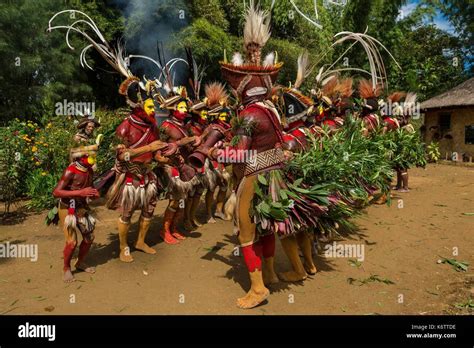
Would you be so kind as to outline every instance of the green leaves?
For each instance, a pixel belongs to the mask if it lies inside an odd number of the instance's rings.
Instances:
[[[469,263],[465,261],[464,262],[458,261],[455,259],[450,259],[442,257],[440,258],[442,259],[438,260],[438,263],[444,264],[448,264],[452,266],[457,272],[464,271],[465,273],[468,269]]]
[[[396,283],[387,278],[381,278],[380,276],[376,275],[372,275],[369,277],[364,279],[360,279],[350,278],[352,277],[347,278],[348,283],[352,285],[355,284],[359,284],[359,286],[365,285],[365,284],[373,282],[380,282],[388,285],[392,285]]]

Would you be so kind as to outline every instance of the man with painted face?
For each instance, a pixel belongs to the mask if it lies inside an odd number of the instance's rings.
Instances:
[[[64,282],[71,282],[75,280],[71,270],[71,262],[77,243],[77,230],[82,234],[82,241],[79,247],[79,253],[75,268],[89,273],[95,273],[95,268],[86,266],[84,262],[85,258],[89,251],[94,239],[95,218],[91,215],[87,199],[99,197],[98,191],[92,187],[92,182],[93,172],[92,168],[95,162],[95,156],[97,145],[89,146],[72,149],[72,153],[74,153],[75,161],[67,167],[53,192],[53,196],[60,199],[58,210],[59,217],[63,229],[66,242],[63,254],[64,258],[63,277]]]
[[[170,117],[164,121],[160,128],[160,136],[162,140],[176,145],[180,149],[170,158],[170,162],[163,168],[169,181],[169,204],[165,211],[164,218],[163,227],[160,234],[165,243],[174,245],[187,238],[177,229],[177,222],[184,208],[186,210],[185,219],[185,225],[190,226],[195,221],[189,221],[193,207],[194,202],[192,198],[187,200],[189,194],[194,196],[196,187],[199,186],[199,181],[196,175],[196,171],[186,164],[187,158],[194,148],[200,144],[200,138],[197,133],[194,135],[187,125],[191,118],[191,116],[188,112],[189,99],[187,97],[187,93],[184,87],[177,88],[177,93],[162,101],[161,108],[170,110]]]
[[[135,244],[135,248],[148,254],[156,254],[155,250],[146,244],[145,240],[151,221],[157,201],[157,195],[159,187],[157,177],[151,169],[151,164],[153,160],[159,161],[164,157],[175,151],[175,147],[158,140],[158,132],[156,124],[154,102],[150,94],[150,86],[146,86],[146,92],[140,87],[138,78],[132,77],[124,81],[119,88],[119,93],[126,96],[127,102],[132,108],[131,113],[116,129],[116,136],[122,142],[117,147],[117,155],[114,169],[116,173],[115,181],[109,190],[107,206],[111,209],[121,208],[121,215],[118,222],[118,227],[120,246],[120,260],[124,262],[133,262],[127,240],[131,219],[135,210],[140,210],[139,231],[137,240]]]
[[[224,85],[218,82],[213,82],[205,86],[205,93],[206,97],[201,102],[194,104],[191,110],[203,120],[201,124],[205,121],[208,125],[201,135],[202,142],[201,146],[197,149],[198,153],[192,154],[188,159],[192,165],[193,158],[201,162],[205,162],[203,166],[198,166],[203,174],[202,179],[203,186],[207,191],[205,197],[207,217],[207,222],[212,223],[216,223],[212,213],[212,208],[214,204],[214,192],[218,190],[216,201],[216,210],[214,215],[224,220],[230,220],[231,217],[224,210],[224,205],[226,196],[230,182],[231,174],[226,170],[224,165],[217,162],[206,159],[208,149],[206,146],[209,140],[211,144],[215,143],[214,137],[217,136],[230,143],[232,137],[230,124],[231,110],[227,105],[229,97],[225,90]],[[193,197],[198,201],[200,197]]]

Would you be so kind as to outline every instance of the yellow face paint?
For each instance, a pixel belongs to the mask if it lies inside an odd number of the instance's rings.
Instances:
[[[226,121],[227,117],[227,113],[225,112],[221,112],[219,115],[219,119],[222,121]]]
[[[93,156],[88,156],[87,160],[88,164],[92,166],[93,165],[96,163],[96,158]]]
[[[208,116],[208,114],[207,110],[202,110],[200,114],[202,120],[207,120]]]
[[[155,107],[154,102],[153,100],[149,98],[150,99],[146,99],[144,103],[144,110],[147,115],[150,116],[155,112]]]
[[[322,105],[319,105],[318,109],[319,113],[319,115],[322,115],[324,111],[324,109]]]
[[[176,108],[176,110],[182,113],[187,113],[188,111],[187,105],[185,101],[180,101],[182,102],[179,102]]]

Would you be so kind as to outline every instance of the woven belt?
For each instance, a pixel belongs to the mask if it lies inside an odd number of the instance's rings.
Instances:
[[[247,161],[245,164],[245,168],[244,175],[247,176],[259,171],[272,167],[281,163],[285,161],[283,150],[279,147],[258,153],[254,158],[253,156],[252,161]]]

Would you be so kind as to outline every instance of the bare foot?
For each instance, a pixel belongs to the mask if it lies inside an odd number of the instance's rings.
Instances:
[[[184,240],[187,238],[178,231],[175,231],[170,234],[176,239],[179,240]]]
[[[293,271],[290,271],[288,272],[279,273],[278,276],[282,281],[289,282],[297,282],[305,280],[307,277],[306,273],[305,275],[299,274]]]
[[[120,260],[128,263],[133,262],[133,258],[130,253],[130,249],[129,247],[125,247],[120,253]]]
[[[64,282],[69,283],[76,281],[70,269],[68,269],[64,271],[63,280]]]
[[[160,236],[166,244],[175,245],[173,244],[178,244],[179,242],[178,240],[174,238],[171,234],[166,233],[164,234],[160,234]]]
[[[313,263],[309,265],[308,266],[305,262],[304,264],[304,268],[307,274],[311,275],[315,275],[317,273],[317,269],[315,265]]]
[[[228,216],[221,212],[215,212],[214,216],[221,219],[225,221],[229,221],[233,218],[230,216]]]
[[[212,217],[208,218],[207,223],[211,223],[212,224],[216,223],[216,219],[215,221],[214,217],[210,216]]]
[[[269,296],[270,292],[267,288],[263,288],[265,289],[260,292],[256,292],[252,289],[243,297],[238,299],[237,302],[237,306],[242,309],[248,309],[253,308],[257,306],[261,303]]]
[[[96,268],[91,266],[88,266],[82,263],[79,263],[79,261],[76,261],[75,265],[74,265],[76,269],[77,270],[92,274],[93,274],[96,272]]]
[[[150,247],[145,243],[138,243],[138,241],[135,245],[135,247],[136,249],[144,252],[148,254],[156,254],[156,250]]]

